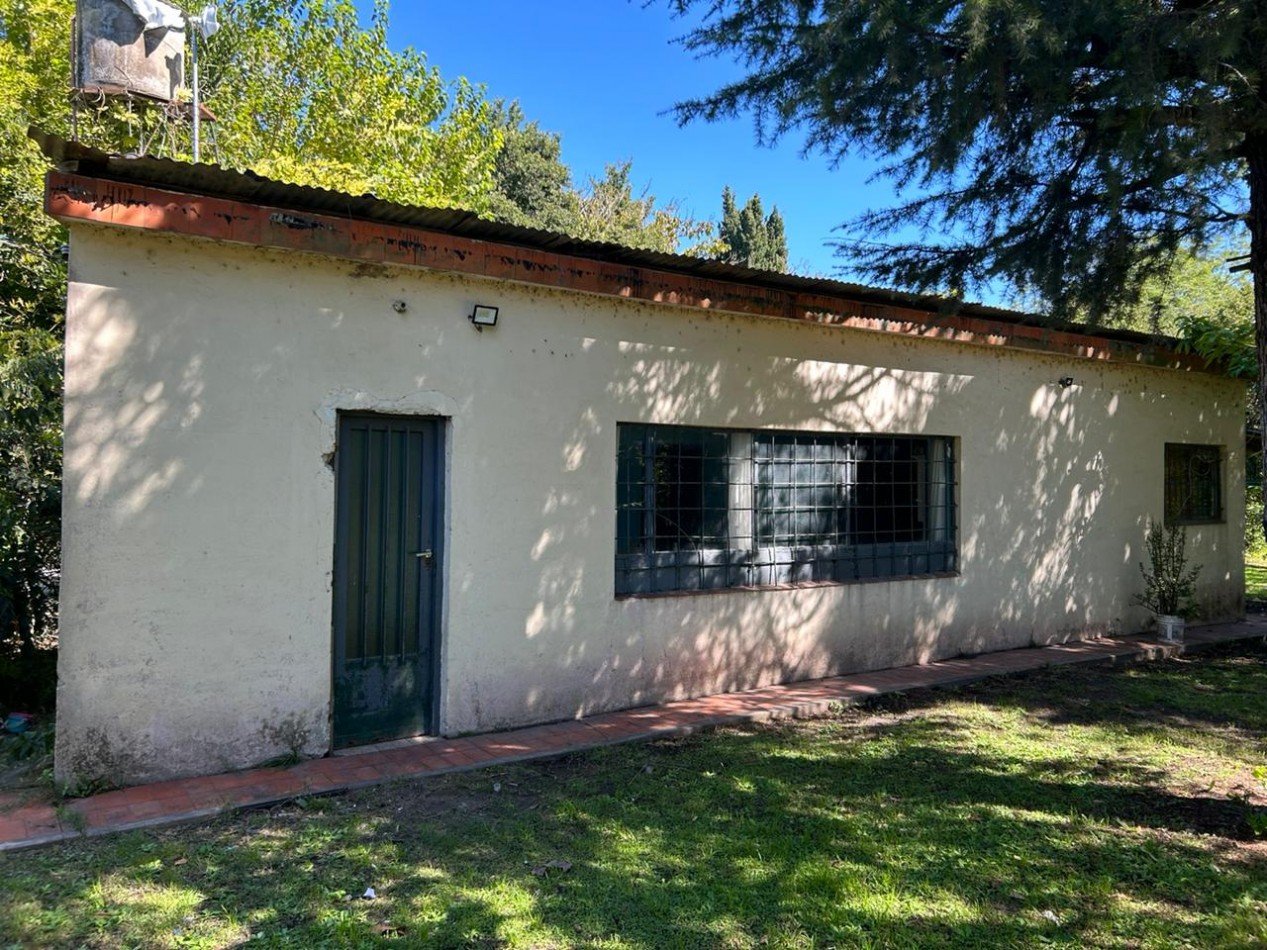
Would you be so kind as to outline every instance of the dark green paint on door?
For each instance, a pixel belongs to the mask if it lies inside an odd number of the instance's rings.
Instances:
[[[336,748],[430,733],[435,730],[441,525],[442,420],[360,414],[343,414],[339,417],[334,595],[334,744]]]

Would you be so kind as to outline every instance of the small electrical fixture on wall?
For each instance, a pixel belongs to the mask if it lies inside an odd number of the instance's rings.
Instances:
[[[495,306],[480,305],[476,304],[469,318],[477,331],[482,332],[486,328],[495,328],[498,322],[499,308]]]

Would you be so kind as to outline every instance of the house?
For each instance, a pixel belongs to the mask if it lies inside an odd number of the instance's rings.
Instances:
[[[1134,605],[1146,526],[1155,519],[1186,523],[1206,619],[1242,614],[1244,386],[1141,334],[1049,327],[1018,313],[921,297],[609,246],[483,221],[465,212],[412,208],[160,159],[121,159],[48,137],[47,211],[71,230],[66,372],[64,559],[56,761],[59,780],[139,781],[233,769],[289,753],[311,755],[397,737],[476,733],[708,693],[1143,629],[1150,618]]]

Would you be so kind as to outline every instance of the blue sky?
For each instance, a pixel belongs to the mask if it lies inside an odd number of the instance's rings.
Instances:
[[[671,41],[685,31],[686,24],[671,17],[664,0],[645,7],[640,0],[411,0],[394,0],[390,13],[390,44],[395,48],[413,45],[449,80],[462,76],[486,86],[489,97],[520,100],[527,118],[562,136],[563,156],[579,184],[589,175],[602,175],[605,164],[631,158],[634,180],[663,202],[675,198],[685,212],[699,218],[719,218],[721,188],[729,183],[741,201],[758,192],[766,208],[777,204],[787,225],[790,265],[798,272],[827,276],[843,276],[829,246],[833,228],[872,204],[883,206],[894,199],[886,183],[866,184],[869,166],[860,160],[833,171],[822,156],[800,157],[801,140],[790,138],[773,149],[757,147],[750,118],[681,128],[667,112],[677,100],[706,93],[739,72],[729,61],[699,60]]]

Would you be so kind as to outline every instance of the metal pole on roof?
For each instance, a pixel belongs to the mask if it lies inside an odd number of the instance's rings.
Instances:
[[[199,70],[197,43],[198,28],[191,23],[190,35],[193,77],[192,82],[193,136],[193,163],[200,163],[200,103]]]
[[[201,116],[198,49],[197,41],[199,34],[205,39],[217,32],[218,28],[216,9],[214,5],[207,5],[198,15],[186,15],[186,26],[190,36],[193,77],[192,82],[193,132],[193,159],[196,164],[200,161]]]

